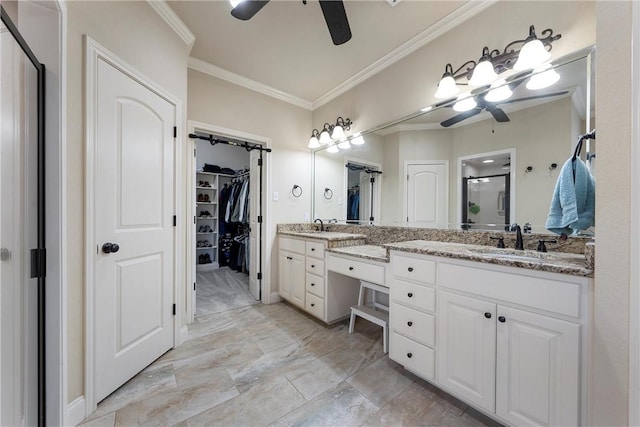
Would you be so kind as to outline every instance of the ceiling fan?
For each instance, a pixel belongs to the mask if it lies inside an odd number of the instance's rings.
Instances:
[[[343,1],[331,0],[319,0],[320,5],[330,34],[334,45],[340,45],[350,40],[352,36],[346,13],[344,6]],[[231,10],[231,14],[236,18],[242,20],[249,20],[269,2],[269,0],[243,0]],[[306,0],[303,0],[303,4],[306,4]]]
[[[560,96],[569,93],[568,91],[561,91],[552,93],[519,98],[497,102],[493,102],[487,101],[483,95],[479,94],[474,96],[477,106],[467,111],[462,112],[440,123],[444,127],[449,127],[469,118],[481,113],[484,110],[488,111],[494,118],[498,122],[509,122],[510,120],[504,110],[498,106],[508,104],[519,102],[550,97]]]

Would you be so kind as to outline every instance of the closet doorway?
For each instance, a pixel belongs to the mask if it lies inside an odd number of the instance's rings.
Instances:
[[[263,223],[266,209],[263,202],[265,171],[269,149],[265,140],[218,127],[192,124],[190,137],[194,144],[193,171],[194,220],[191,245],[192,287],[188,317],[192,322],[195,318],[257,303],[263,301],[263,244],[264,238]]]

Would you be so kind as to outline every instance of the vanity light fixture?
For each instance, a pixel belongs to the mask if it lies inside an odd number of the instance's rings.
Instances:
[[[550,58],[549,52],[552,48],[552,43],[561,38],[561,34],[554,35],[552,29],[546,29],[541,33],[542,39],[536,36],[535,29],[532,24],[529,28],[529,34],[526,39],[510,42],[501,53],[498,49],[491,50],[485,46],[481,57],[478,61],[472,60],[467,61],[454,71],[451,63],[446,64],[445,71],[438,85],[437,92],[433,95],[437,98],[453,98],[460,92],[458,85],[484,86],[492,83],[497,79],[499,74],[511,69],[522,70],[532,69],[540,66]]]
[[[551,64],[548,64],[535,70],[534,75],[532,75],[525,85],[527,89],[532,90],[537,90],[545,88],[550,86],[557,82],[560,78],[560,76],[552,67],[551,69]]]
[[[339,149],[337,145],[332,145],[327,148],[327,152],[332,154],[340,152],[339,151]]]
[[[351,140],[351,144],[354,145],[362,145],[366,142],[360,133],[356,133],[352,139]]]
[[[329,145],[333,141],[338,140],[342,140],[346,138],[344,131],[348,131],[353,123],[349,118],[345,119],[339,116],[336,120],[335,124],[325,123],[320,131],[317,129],[313,129],[308,145],[310,149],[318,148],[322,145]]]
[[[505,80],[498,80],[492,84],[490,89],[488,93],[484,97],[486,101],[491,102],[499,102],[508,99],[514,94]]]
[[[337,144],[337,147],[340,149],[347,150],[345,149],[350,149],[351,147],[350,143],[348,139],[345,139]]]
[[[454,104],[453,109],[458,112],[465,112],[470,110],[476,107],[477,103],[474,98],[470,96],[465,98],[459,97],[459,100]]]

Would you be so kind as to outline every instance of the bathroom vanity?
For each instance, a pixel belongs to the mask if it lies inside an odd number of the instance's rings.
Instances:
[[[593,282],[583,254],[518,251],[479,245],[418,240],[378,245],[365,245],[365,236],[345,233],[280,232],[280,296],[328,324],[349,317],[351,305],[356,303],[360,280],[389,287],[389,357],[417,375],[499,421],[511,425],[581,425],[586,421],[586,395],[590,304]]]

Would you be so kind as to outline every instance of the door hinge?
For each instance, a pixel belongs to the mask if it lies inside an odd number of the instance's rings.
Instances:
[[[193,219],[193,223],[196,224],[196,216],[194,216]]]
[[[193,290],[196,291],[196,282],[194,282],[193,285]]]
[[[194,148],[193,155],[194,157],[198,157],[196,155],[196,148]]]
[[[410,177],[409,179],[409,174],[407,174],[407,181],[409,181]]]
[[[258,216],[257,221],[258,223],[262,223],[263,222],[262,217],[263,216]]]
[[[374,221],[374,217],[372,215],[370,218],[370,221]]]
[[[175,214],[173,217],[173,226],[175,227],[177,224],[177,217]]]
[[[409,217],[407,217],[406,220],[407,224],[409,221]]]
[[[172,312],[174,316],[176,315],[177,311],[177,307],[175,303],[174,303],[172,307]]]
[[[44,278],[46,275],[46,249],[31,249],[31,278]]]
[[[257,162],[258,166],[262,166],[262,159],[258,159]]]
[[[263,273],[259,272],[257,274],[257,280],[262,280],[262,274]]]
[[[177,138],[177,128],[175,125],[173,129],[173,134],[174,138]]]
[[[371,177],[370,180],[371,183],[375,183],[375,177]]]

